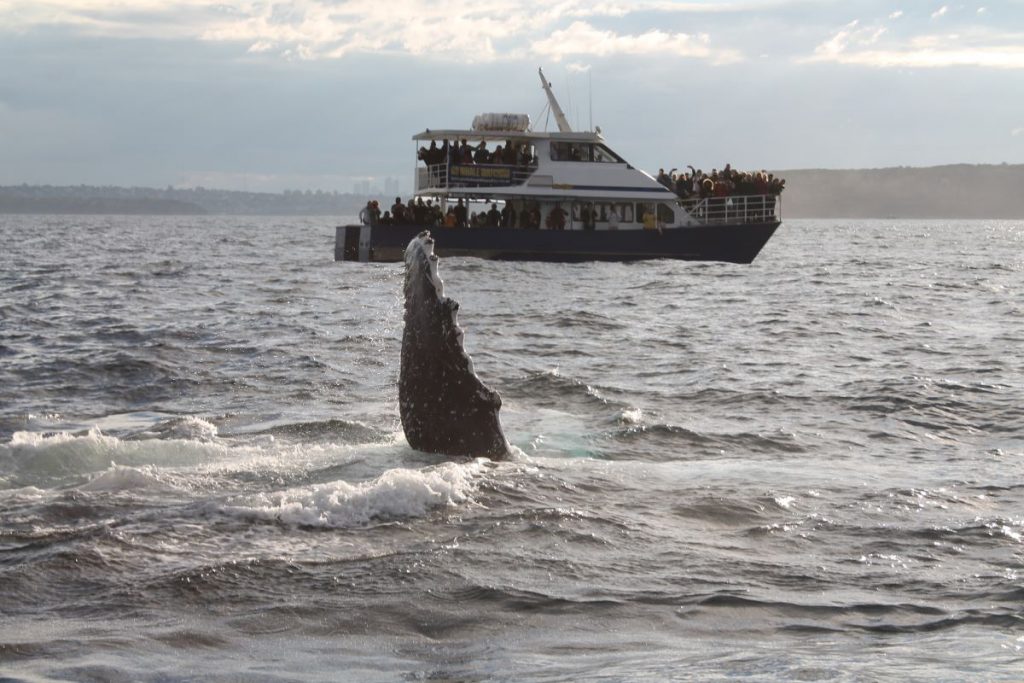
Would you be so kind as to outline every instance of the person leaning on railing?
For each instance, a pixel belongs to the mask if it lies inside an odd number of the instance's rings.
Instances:
[[[473,162],[479,164],[488,164],[491,160],[491,156],[486,147],[486,143],[482,140],[473,152]]]
[[[449,144],[447,140],[444,141],[442,146],[439,148],[436,141],[432,140],[429,148],[421,147],[418,152],[417,157],[424,162],[427,166],[431,166],[444,163],[448,155],[448,148]]]
[[[362,224],[371,226],[376,225],[380,222],[381,214],[377,200],[372,200],[367,202],[367,205],[360,212],[359,219]]]

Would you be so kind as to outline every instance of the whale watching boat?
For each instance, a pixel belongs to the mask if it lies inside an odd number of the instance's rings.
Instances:
[[[608,146],[599,130],[573,132],[544,75],[538,70],[551,113],[557,124],[558,132],[533,131],[528,116],[520,114],[484,114],[476,116],[470,129],[429,129],[413,136],[418,148],[414,199],[406,207],[400,200],[383,215],[371,202],[360,216],[362,224],[336,227],[335,260],[393,262],[402,260],[409,241],[425,229],[433,230],[436,252],[440,257],[471,256],[491,259],[572,262],[596,260],[623,261],[660,258],[751,263],[782,222],[779,192],[714,196],[699,192],[685,199],[647,173],[632,166]]]

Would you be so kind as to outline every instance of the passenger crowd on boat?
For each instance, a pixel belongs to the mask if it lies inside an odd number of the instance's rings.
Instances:
[[[411,224],[429,227],[443,224],[444,215],[439,204],[435,204],[429,199],[424,201],[422,197],[403,203],[400,197],[396,197],[390,209],[382,211],[377,200],[372,200],[360,211],[359,220],[366,225],[388,225],[399,224],[406,225]]]
[[[506,202],[500,210],[496,202],[491,203],[489,210],[471,211],[461,198],[445,211],[430,199],[425,200],[421,197],[404,202],[397,196],[390,209],[382,211],[378,201],[372,200],[360,211],[359,220],[365,225],[415,225],[427,228],[434,227],[487,227],[540,229],[542,221],[541,212],[537,202],[530,202],[517,211],[512,202]],[[549,229],[564,229],[567,213],[557,204],[544,222]]]
[[[377,200],[369,201],[359,214],[360,221],[366,225],[413,225],[425,227],[481,227],[564,230],[570,217],[566,210],[556,203],[544,217],[537,201],[505,202],[501,210],[495,202],[487,210],[471,211],[461,198],[445,210],[440,204],[420,196],[405,203],[397,196],[390,209],[382,210]],[[680,197],[681,202],[710,199],[699,207],[697,215],[712,218],[719,199],[725,207],[725,198],[742,196],[753,197],[744,207],[755,215],[774,215],[776,197],[785,189],[785,180],[765,171],[739,172],[727,164],[722,170],[714,169],[708,174],[690,165],[685,173],[659,171],[657,181]],[[476,147],[469,147],[463,139],[460,145],[449,145],[447,140],[439,148],[434,141],[429,148],[421,148],[419,157],[428,164],[444,163],[445,155],[458,155],[459,164],[472,157],[471,163],[494,163],[496,158],[512,160],[526,148],[510,145],[488,152],[483,141]],[[633,203],[627,201],[617,208],[615,203],[573,203],[571,221],[585,230],[594,230],[596,222],[605,223],[611,231],[617,229],[620,222],[630,223],[634,221]],[[646,228],[655,229],[660,222],[671,221],[671,216],[660,217],[656,205],[637,203],[634,220]],[[523,159],[525,163],[536,163],[531,149]]]
[[[431,141],[429,147],[420,147],[416,156],[428,166],[440,165],[445,163],[462,165],[491,164],[528,167],[537,165],[537,159],[532,145],[524,143],[515,143],[507,139],[504,145],[499,144],[492,150],[487,149],[486,140],[471,146],[465,138],[460,141],[450,141],[445,139],[439,147],[436,141]]]
[[[755,172],[743,172],[733,169],[728,162],[722,170],[714,169],[709,173],[689,165],[686,172],[676,173],[675,167],[668,172],[660,168],[656,180],[684,200],[693,199],[720,198],[733,196],[780,195],[785,187],[785,180],[763,170]]]

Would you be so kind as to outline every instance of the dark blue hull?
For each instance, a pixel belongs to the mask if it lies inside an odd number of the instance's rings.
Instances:
[[[726,224],[656,230],[568,231],[488,228],[429,228],[435,240],[435,252],[441,257],[466,256],[502,260],[577,262],[598,260],[625,261],[666,258],[670,259],[751,263],[781,224],[778,220],[761,223]],[[411,239],[426,228],[407,225],[365,226],[338,226],[336,233],[335,260],[395,262],[402,260],[405,248]]]

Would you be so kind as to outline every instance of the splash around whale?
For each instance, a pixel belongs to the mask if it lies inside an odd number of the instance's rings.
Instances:
[[[405,251],[406,272],[404,286],[405,306],[399,387],[399,409],[404,432],[411,447],[418,450],[451,456],[485,456],[497,459],[509,456],[509,445],[504,435],[499,418],[501,399],[498,393],[485,385],[475,373],[472,361],[463,348],[463,333],[457,322],[458,303],[443,295],[443,283],[437,273],[438,257],[433,253],[434,241],[427,230],[410,241]]]

